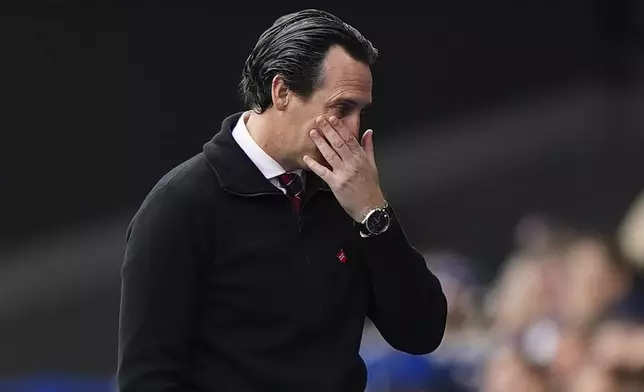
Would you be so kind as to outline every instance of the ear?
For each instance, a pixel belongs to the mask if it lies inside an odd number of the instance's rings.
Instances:
[[[285,110],[288,105],[290,96],[290,92],[283,79],[280,75],[277,75],[273,78],[271,87],[272,99],[273,107],[280,111]]]

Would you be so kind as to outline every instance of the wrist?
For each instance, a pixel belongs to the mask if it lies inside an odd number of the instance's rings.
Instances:
[[[355,223],[359,230],[360,235],[364,238],[367,238],[377,236],[387,231],[391,223],[393,215],[391,209],[386,201],[384,201],[378,206],[370,209],[366,214],[362,221]]]
[[[379,197],[360,210],[357,215],[353,219],[358,223],[362,223],[369,213],[378,208],[387,208],[388,204],[384,197]]]

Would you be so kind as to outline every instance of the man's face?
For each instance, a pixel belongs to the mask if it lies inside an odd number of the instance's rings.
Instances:
[[[298,167],[308,168],[301,158],[305,155],[309,155],[323,165],[327,165],[310,136],[310,131],[315,128],[315,118],[321,115],[338,117],[350,129],[355,138],[359,138],[361,112],[372,101],[372,78],[369,66],[352,58],[345,50],[338,46],[330,48],[324,61],[323,84],[315,90],[310,98],[304,101],[295,96],[291,100],[285,113],[289,129],[285,130],[289,153],[293,154],[291,158]]]

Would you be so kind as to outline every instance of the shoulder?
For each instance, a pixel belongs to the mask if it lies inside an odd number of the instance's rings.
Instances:
[[[204,193],[212,194],[217,183],[216,179],[209,167],[203,154],[204,153],[200,153],[174,167],[161,177],[146,196],[146,200],[157,196],[168,197],[186,198],[196,201],[200,198],[208,198]]]
[[[208,215],[207,210],[214,210],[216,188],[219,184],[206,163],[204,156],[200,153],[174,167],[161,177],[146,196],[134,217],[134,221],[138,220],[155,221],[161,219],[171,219],[176,223],[189,221]]]
[[[134,265],[150,265],[156,263],[165,267],[179,263],[189,263],[193,261],[210,259],[213,253],[211,239],[215,231],[214,202],[208,199],[208,195],[202,191],[209,187],[203,184],[207,179],[202,172],[199,156],[195,156],[170,170],[154,185],[129,223],[126,234],[126,260],[122,268],[130,268]]]

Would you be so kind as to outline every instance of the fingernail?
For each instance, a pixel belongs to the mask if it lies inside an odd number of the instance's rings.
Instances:
[[[317,124],[319,125],[323,125],[324,121],[324,118],[322,116],[318,116],[316,119]]]
[[[317,136],[317,131],[316,129],[312,129],[310,132],[310,135],[314,137]]]
[[[332,124],[336,124],[338,120],[335,116],[331,116],[329,119],[329,120]]]

